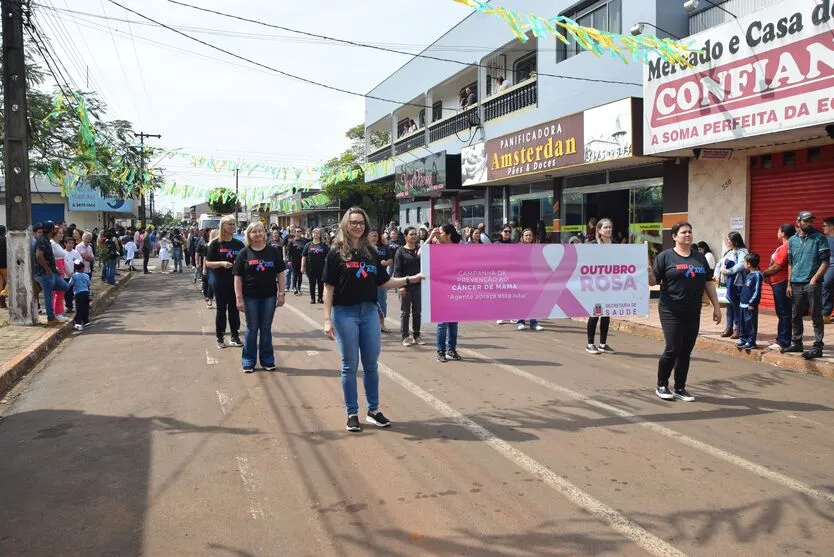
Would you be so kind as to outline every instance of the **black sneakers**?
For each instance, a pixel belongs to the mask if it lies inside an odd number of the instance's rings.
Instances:
[[[612,354],[616,352],[615,351],[611,346],[606,343],[602,343],[597,346],[598,351],[601,353],[608,353]]]
[[[236,347],[242,347],[243,345],[239,337],[239,335],[232,335],[230,341],[230,345]]]
[[[249,374],[254,372],[254,366],[243,366],[243,372],[247,374]]]
[[[227,345],[225,343],[223,338],[217,338],[216,342],[217,346],[219,349],[223,349],[226,348]]]
[[[349,415],[346,426],[347,431],[354,432],[361,432],[361,427],[357,415]]]
[[[443,351],[437,351],[437,355],[436,358],[438,362],[446,362],[447,360],[446,353]]]
[[[446,358],[450,360],[459,361],[463,360],[462,359],[455,350],[450,350],[446,352]]]
[[[274,365],[263,365],[262,367],[264,371],[274,371],[276,370],[276,366]]]
[[[802,353],[803,349],[802,345],[796,344],[792,344],[780,350],[780,353]]]
[[[807,360],[813,360],[811,359],[821,358],[823,355],[821,348],[815,347],[810,350],[803,352],[802,357]]]
[[[684,389],[675,389],[673,392],[673,398],[679,400],[689,402],[695,401],[695,397],[690,394]]]
[[[381,428],[389,427],[392,423],[379,411],[373,413],[369,411],[366,418],[366,422],[374,425]]]
[[[673,400],[675,397],[669,390],[667,386],[658,386],[656,389],[656,395],[660,398],[664,400]]]

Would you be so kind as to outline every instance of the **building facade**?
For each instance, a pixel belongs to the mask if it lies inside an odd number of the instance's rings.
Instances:
[[[704,52],[691,68],[677,68],[654,61],[644,69],[644,148],[647,153],[689,160],[688,214],[698,240],[705,240],[719,256],[724,250],[724,240],[730,231],[740,231],[750,249],[760,254],[765,265],[778,244],[776,232],[781,223],[794,223],[799,210],[811,210],[819,220],[834,215],[834,45],[831,39],[832,3],[813,0],[730,0],[717,7],[706,5],[690,16],[691,41]],[[763,291],[763,306],[772,307],[769,288]]]
[[[389,145],[368,152],[368,161],[377,163],[365,181],[393,180],[401,200],[400,225],[456,223],[463,227],[484,223],[493,235],[504,222],[514,221],[521,227],[536,227],[542,220],[553,241],[566,241],[573,235],[585,233],[589,218],[612,217],[618,235],[634,241],[645,239],[660,245],[664,228],[674,219],[687,214],[688,165],[685,159],[646,157],[642,151],[642,67],[607,55],[599,57],[548,37],[517,41],[502,20],[475,11],[368,93],[374,97],[399,101],[399,105],[375,99],[366,99],[366,137],[369,143],[375,132],[388,132],[393,139]],[[676,0],[598,0],[590,2],[527,0],[507,0],[503,6],[521,13],[534,13],[541,16],[566,15],[579,23],[615,33],[626,33],[639,22],[665,30],[657,36],[688,34],[688,16]],[[433,162],[443,159],[444,173],[433,173]],[[479,45],[483,50],[454,48],[458,45]]]

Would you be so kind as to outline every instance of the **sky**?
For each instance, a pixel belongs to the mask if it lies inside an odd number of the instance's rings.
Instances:
[[[210,157],[282,166],[312,167],[342,152],[348,145],[345,130],[364,121],[364,99],[306,84],[234,58],[151,23],[108,0],[33,0],[34,23],[77,88],[97,91],[108,106],[107,118],[131,120],[135,131],[162,135],[161,139],[146,140],[156,147]],[[368,92],[408,60],[408,56],[337,44],[198,11],[163,0],[116,0],[119,4],[204,41],[279,70],[363,94]],[[188,3],[294,29],[366,43],[384,44],[416,53],[469,14],[471,9],[451,0],[356,0],[352,2],[279,0],[183,0]],[[194,167],[182,156],[164,162],[168,182],[234,187],[233,175]],[[157,209],[179,211],[198,200],[157,196]],[[239,177],[241,188],[274,185],[276,181],[264,172]]]

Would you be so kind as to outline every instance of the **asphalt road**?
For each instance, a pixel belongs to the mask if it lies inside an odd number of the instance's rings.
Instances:
[[[494,556],[587,555],[745,555],[834,555],[834,385],[832,381],[702,352],[695,354],[688,389],[699,399],[693,403],[660,401],[653,393],[659,342],[639,337],[611,335],[617,354],[593,356],[584,353],[584,326],[569,321],[547,322],[545,332],[516,331],[512,325],[461,324],[461,362],[436,363],[433,346],[402,348],[398,334],[385,335],[381,363],[382,410],[395,424],[386,431],[367,426],[361,434],[346,433],[336,346],[321,334],[321,307],[292,295],[274,322],[279,371],[242,374],[239,349],[218,350],[214,345],[213,316],[185,274],[174,276],[137,276],[93,327],[69,339],[17,388],[12,403],[0,411],[0,556],[355,556],[472,555]],[[434,328],[429,325],[424,336],[434,339]]]

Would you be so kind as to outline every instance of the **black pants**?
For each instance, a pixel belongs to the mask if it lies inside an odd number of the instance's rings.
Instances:
[[[218,339],[222,339],[225,335],[228,313],[228,321],[232,336],[239,337],[240,323],[240,316],[236,305],[233,287],[232,283],[226,284],[218,284],[214,284],[214,292],[216,304],[216,335]]]
[[[659,305],[659,316],[665,340],[665,348],[658,362],[658,371],[657,386],[667,386],[673,369],[675,376],[675,389],[685,389],[690,363],[691,353],[695,345],[699,333],[701,305],[699,298],[697,306],[669,308],[663,305]]]
[[[308,272],[307,275],[309,284],[310,296],[312,301],[321,300],[323,299],[323,269],[316,272]],[[317,292],[318,296],[316,299],[316,293]]]
[[[303,280],[303,276],[301,272],[301,262],[291,261],[292,271],[292,289],[297,292],[301,291]]]
[[[74,295],[73,288],[68,288],[65,294],[65,308],[69,311],[73,311],[73,305]]]
[[[144,248],[142,249],[143,257],[143,271],[144,273],[148,273],[148,265],[150,254],[150,250]]]
[[[824,326],[822,316],[822,285],[818,283],[813,285],[809,283],[792,283],[792,344],[801,346],[803,342],[804,324],[802,320],[807,310],[810,314],[814,332],[814,347],[823,350]]]
[[[412,324],[412,329],[414,338],[419,338],[421,334],[421,290],[418,284],[413,286],[407,286],[405,295],[401,295],[401,333],[403,340],[409,336],[409,316],[411,316]]]
[[[587,323],[587,334],[588,344],[594,344],[594,339],[598,323],[600,323],[600,344],[606,344],[610,321],[610,317],[590,317]]]
[[[75,296],[76,306],[76,310],[74,322],[78,325],[79,324],[83,325],[89,323],[89,291],[83,291],[85,292],[80,292]]]

